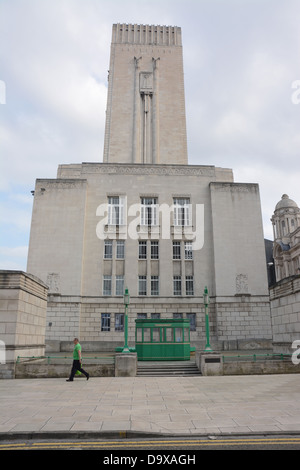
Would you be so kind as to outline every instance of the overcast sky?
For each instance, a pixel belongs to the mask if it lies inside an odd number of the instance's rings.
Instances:
[[[173,25],[182,27],[189,163],[233,168],[235,181],[259,183],[265,238],[273,239],[270,217],[283,192],[300,204],[300,0],[0,0],[0,265],[0,269],[26,269],[33,197],[30,192],[35,186],[36,178],[55,178],[58,165],[62,163],[102,162],[107,87],[112,23],[125,23]]]

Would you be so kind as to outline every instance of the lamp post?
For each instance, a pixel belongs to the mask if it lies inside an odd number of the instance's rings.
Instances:
[[[206,342],[205,351],[212,351],[212,349],[210,345],[209,332],[209,324],[208,305],[210,301],[210,300],[207,287],[205,287],[203,295],[204,302],[205,308],[205,320],[206,338]]]
[[[130,300],[129,292],[128,288],[126,288],[123,296],[125,309],[124,328],[124,337],[125,335],[124,342],[125,340],[124,346],[122,352],[124,353],[131,352],[129,351],[128,342],[128,307]]]

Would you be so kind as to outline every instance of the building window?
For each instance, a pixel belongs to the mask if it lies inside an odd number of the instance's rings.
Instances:
[[[173,279],[173,294],[176,296],[182,295],[181,282],[181,276],[174,276]]]
[[[187,313],[186,315],[187,319],[191,320],[190,321],[190,331],[196,331],[196,314],[194,313]]]
[[[115,331],[124,331],[124,314],[122,313],[119,313],[115,314]]]
[[[174,198],[174,225],[177,226],[187,226],[191,225],[190,216],[191,218],[190,209],[190,202],[189,198]]]
[[[157,276],[151,276],[151,295],[154,296],[158,296],[159,294],[159,277]]]
[[[181,313],[173,313],[173,318],[176,319],[182,319],[183,318],[183,314]]]
[[[113,197],[108,197],[108,225],[124,225],[125,221],[125,198],[123,197],[115,196]]]
[[[139,259],[147,259],[147,241],[139,241]]]
[[[141,225],[146,226],[150,226],[157,225],[157,198],[151,197],[142,197],[141,200]]]
[[[138,319],[147,319],[147,313],[138,313],[137,316]]]
[[[111,240],[105,240],[104,243],[104,259],[112,259],[113,243],[113,241]]]
[[[125,241],[121,240],[117,240],[116,245],[116,259],[125,259]]]
[[[151,258],[152,260],[157,259],[159,259],[159,242],[157,241],[151,241]]]
[[[192,251],[193,246],[192,242],[185,242],[184,246],[185,250],[185,260],[192,260],[193,258],[193,249]]]
[[[124,292],[124,276],[122,275],[116,275],[116,296],[123,296]]]
[[[103,278],[103,295],[106,296],[111,296],[112,294],[112,277],[109,275],[104,275]]]
[[[181,258],[181,242],[179,241],[173,241],[173,260],[180,260]]]
[[[139,276],[138,281],[138,295],[145,296],[147,295],[147,280],[146,276]]]
[[[160,319],[160,313],[151,313],[151,319]]]
[[[110,331],[110,314],[108,313],[105,313],[101,314],[101,331]]]
[[[194,283],[193,276],[186,276],[186,295],[193,296],[194,294]]]

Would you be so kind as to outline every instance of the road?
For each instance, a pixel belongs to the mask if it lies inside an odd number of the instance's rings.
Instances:
[[[173,451],[178,455],[193,456],[196,451],[207,450],[300,450],[300,435],[253,436],[236,437],[213,436],[200,438],[173,438],[127,439],[103,440],[99,439],[89,440],[80,439],[74,440],[30,440],[18,441],[14,440],[0,442],[0,450],[11,450],[15,451],[20,450],[48,450],[95,450],[100,451],[103,456],[107,454],[107,451],[116,451],[109,454],[119,456],[120,452],[125,456],[127,452],[138,455],[141,453],[146,456],[155,451],[155,455],[171,455]],[[163,464],[176,463],[166,461],[164,462],[152,462]],[[165,450],[169,452],[160,452]],[[142,463],[148,463],[143,460]]]

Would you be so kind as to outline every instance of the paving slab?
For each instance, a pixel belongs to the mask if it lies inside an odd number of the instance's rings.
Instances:
[[[119,433],[127,432],[177,436],[182,435],[231,434],[300,432],[299,374],[282,374],[278,375],[198,377],[103,377],[92,378],[88,381],[79,377],[69,384],[63,378],[0,380],[0,438],[4,439],[20,432],[32,434],[87,432],[99,434],[113,431]]]

